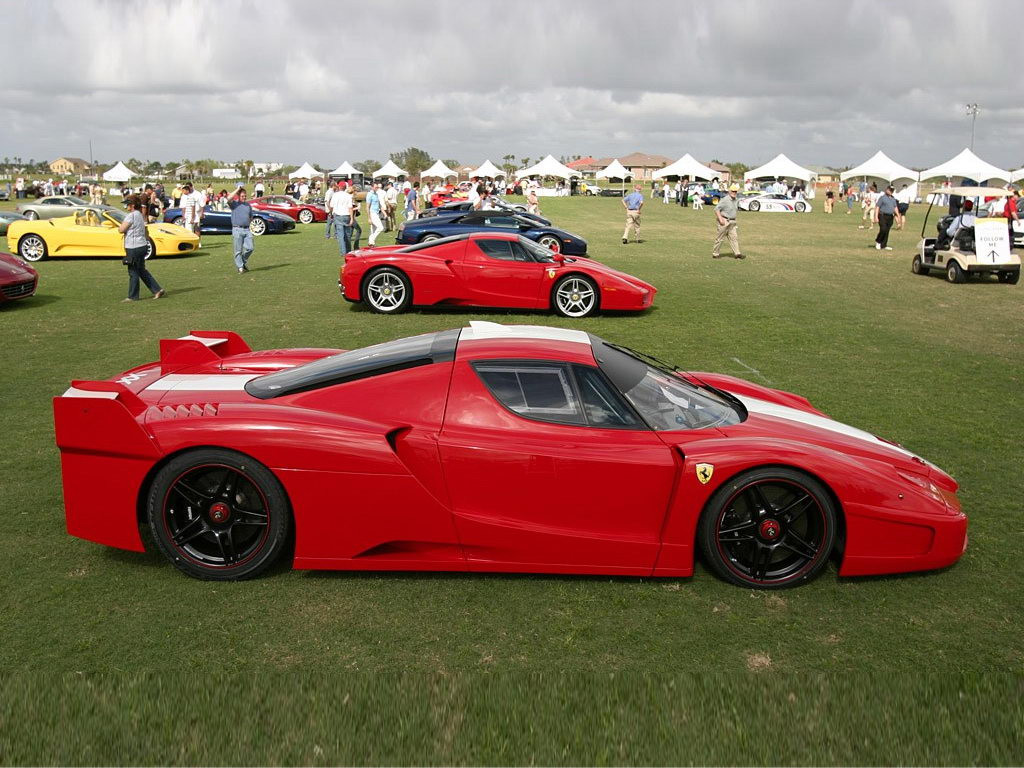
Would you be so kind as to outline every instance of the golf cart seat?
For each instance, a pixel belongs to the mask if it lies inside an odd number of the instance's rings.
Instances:
[[[971,252],[975,251],[975,234],[973,226],[961,227],[952,238],[946,232],[956,217],[952,216],[945,216],[937,223],[937,236],[934,250],[949,250],[952,244],[962,251]]]

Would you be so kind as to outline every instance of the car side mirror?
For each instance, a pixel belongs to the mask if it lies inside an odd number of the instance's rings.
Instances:
[[[565,258],[563,254],[559,252],[555,251],[553,254],[553,258],[554,262],[561,265],[565,263]],[[551,245],[553,252],[555,245]]]

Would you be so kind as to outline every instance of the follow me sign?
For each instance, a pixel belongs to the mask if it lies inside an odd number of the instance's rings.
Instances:
[[[976,255],[978,263],[993,264],[1003,263],[1010,260],[1010,245],[1006,219],[997,218],[993,219],[975,219],[975,247]]]

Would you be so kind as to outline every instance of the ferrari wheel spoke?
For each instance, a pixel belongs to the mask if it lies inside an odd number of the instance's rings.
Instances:
[[[725,535],[738,533],[742,531],[746,531],[753,530],[756,526],[756,521],[748,521],[741,524],[733,526],[729,528],[723,528],[719,530],[719,537],[725,536]]]
[[[752,577],[759,580],[763,580],[767,573],[768,564],[771,558],[772,553],[772,549],[757,542],[753,548],[753,555],[750,565],[750,573]]]
[[[179,480],[172,489],[190,504],[195,507],[201,506],[205,503],[210,501],[213,497],[210,495],[202,492],[183,481]]]
[[[778,515],[789,524],[791,524],[803,516],[813,503],[813,499],[808,495],[804,494],[799,496],[793,501],[786,505],[783,509],[779,510]]]
[[[174,543],[178,546],[182,546],[192,540],[200,536],[209,532],[209,528],[201,517],[197,517],[181,528],[173,538]]]
[[[239,525],[258,526],[262,527],[268,525],[268,515],[262,512],[249,511],[236,508],[233,513],[234,525]]]
[[[748,492],[750,499],[758,510],[767,513],[773,513],[773,507],[761,487],[761,484],[755,484],[750,487]]]
[[[801,557],[808,560],[813,559],[817,554],[817,548],[803,539],[798,535],[789,530],[784,540],[779,544]]]

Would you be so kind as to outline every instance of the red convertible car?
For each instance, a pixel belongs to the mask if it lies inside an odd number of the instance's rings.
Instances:
[[[680,372],[656,359],[578,330],[472,322],[469,327],[420,335],[347,352],[331,349],[252,350],[234,332],[202,331],[160,343],[160,358],[105,381],[77,381],[54,401],[56,440],[60,447],[67,529],[73,536],[141,552],[140,524],[147,524],[158,547],[175,566],[192,577],[222,580],[256,577],[293,546],[292,565],[304,569],[578,573],[690,577],[698,551],[715,574],[747,588],[788,587],[811,579],[835,557],[841,577],[943,568],[957,561],[966,547],[966,524],[951,476],[896,444],[830,419],[801,397],[724,375]]]
[[[38,283],[38,272],[33,268],[20,259],[8,253],[0,252],[0,306],[7,302],[30,297],[35,293]]]
[[[281,213],[300,223],[306,224],[326,221],[327,211],[322,205],[303,203],[292,197],[283,195],[254,198],[249,202],[254,209],[265,211]]]
[[[371,247],[346,254],[338,283],[345,300],[364,303],[376,313],[399,313],[414,305],[482,306],[510,308],[551,309],[564,317],[584,317],[602,310],[645,310],[651,306],[656,290],[651,284],[590,259],[578,259],[558,254],[521,235],[498,232],[470,232],[411,245]]]

